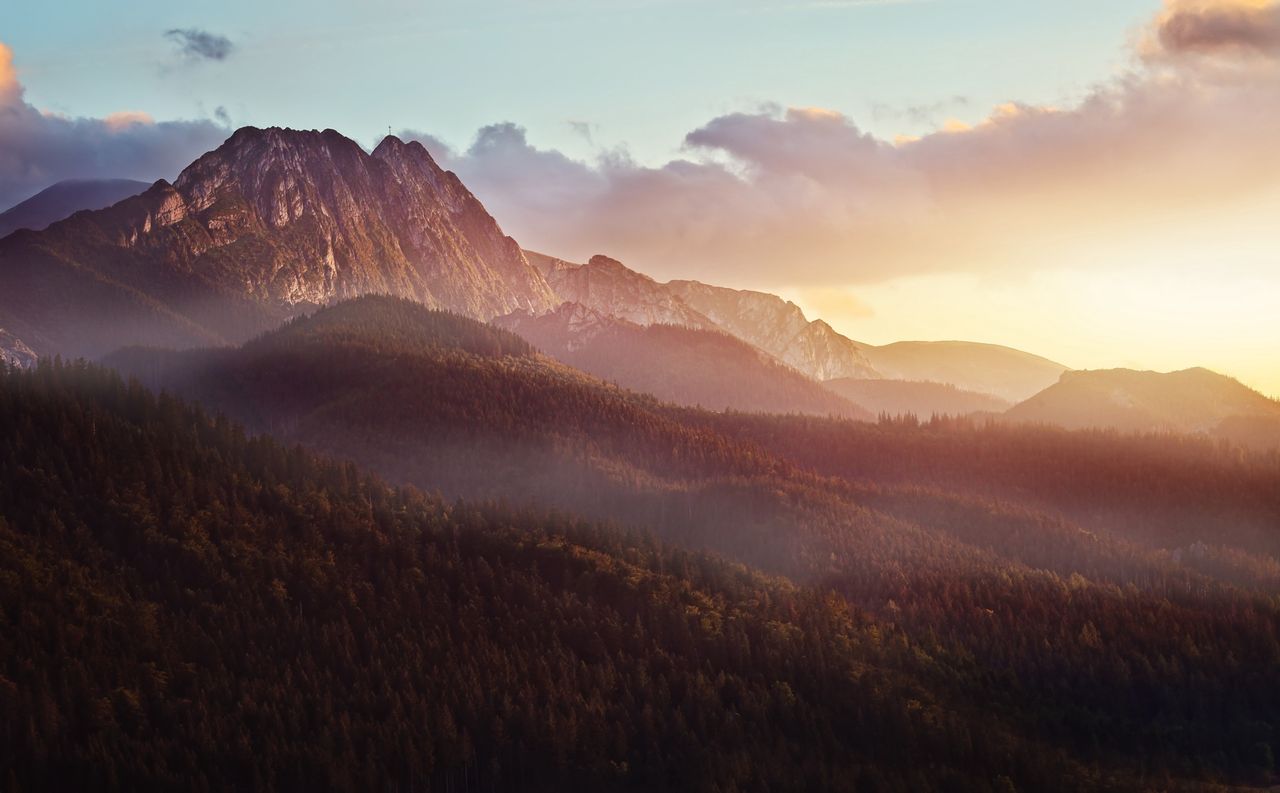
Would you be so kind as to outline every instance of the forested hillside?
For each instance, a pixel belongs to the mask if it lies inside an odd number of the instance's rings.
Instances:
[[[652,540],[550,513],[443,502],[247,434],[233,424],[90,367],[43,366],[34,372],[0,374],[0,705],[0,764],[9,790],[565,790],[1028,790],[1129,789],[1133,776],[1099,777],[1052,747],[1020,736],[937,685],[944,677],[904,630],[873,621],[822,590],[803,589]]]
[[[1274,569],[1274,559],[1280,556],[1280,453],[1254,451],[1205,438],[1172,434],[1124,434],[1113,430],[1070,431],[1049,426],[1012,426],[993,421],[942,417],[923,422],[911,417],[871,424],[802,417],[726,415],[687,412],[688,422],[763,448],[800,468],[856,481],[872,481],[888,487],[919,486],[965,492],[987,500],[1017,502],[1066,516],[1092,529],[1115,534],[1170,551],[1196,544],[1251,551]]]
[[[1280,571],[1270,544],[1280,475],[1275,460],[1193,441],[948,422],[882,424],[706,412],[677,408],[609,386],[537,355],[505,332],[396,301],[365,299],[326,310],[236,350],[177,355],[135,350],[113,362],[241,417],[257,429],[358,461],[394,479],[448,494],[542,505],[648,532],[675,546],[708,551],[840,597],[902,636],[912,649],[898,666],[960,709],[980,709],[989,723],[1059,752],[1101,775],[1082,788],[1096,788],[1107,775],[1128,776],[1130,789],[1171,789],[1182,781],[1256,783],[1274,779],[1273,754],[1280,745],[1280,694],[1270,682],[1280,670]],[[1236,520],[1234,533],[1188,533],[1189,526],[1224,526]],[[948,750],[968,754],[969,738]]]

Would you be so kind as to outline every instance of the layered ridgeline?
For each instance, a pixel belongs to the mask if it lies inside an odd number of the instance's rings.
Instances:
[[[1047,755],[1026,769],[1058,771],[1032,783],[996,764],[1022,789],[1151,789],[1177,789],[1164,778],[1245,782],[1274,779],[1267,759],[1280,745],[1277,693],[1268,682],[1280,662],[1280,615],[1272,601],[1280,585],[1273,528],[1280,515],[1280,460],[1248,457],[1178,438],[1138,439],[1004,426],[884,424],[687,410],[619,389],[537,354],[524,340],[496,328],[401,301],[367,297],[305,317],[236,350],[175,353],[135,350],[112,360],[147,381],[192,396],[289,441],[358,461],[389,477],[452,497],[501,498],[645,530],[686,549],[705,550],[834,594],[902,633],[893,654],[902,672],[927,678],[934,696],[983,714],[981,722],[952,722],[968,739],[916,745],[911,754],[926,768],[938,757],[986,758],[988,736],[1013,734]],[[913,789],[942,787],[933,774]],[[1174,512],[1197,520],[1165,525]],[[1056,507],[1061,500],[1077,508],[1073,516]],[[1145,777],[1133,764],[1145,757]]]
[[[161,180],[141,194],[102,210],[78,213],[39,232],[19,231],[0,241],[0,325],[40,353],[97,356],[130,342],[182,346],[240,341],[303,308],[369,292],[392,294],[484,319],[519,309],[547,310],[557,303],[542,276],[454,175],[439,168],[421,145],[388,137],[370,154],[331,129],[324,132],[245,128],[185,169],[173,184]]]
[[[689,280],[660,283],[605,256],[596,256],[584,265],[526,251],[529,261],[541,270],[559,298],[643,325],[662,323],[704,329],[717,329],[730,333],[817,381],[888,379],[931,382],[993,397],[1009,403],[1025,399],[1057,381],[1066,367],[1043,358],[1005,347],[964,342],[903,342],[882,346],[860,343],[843,336],[822,320],[810,321],[796,304],[768,293],[719,287]],[[890,412],[907,412],[896,404],[889,404]]]
[[[594,256],[587,264],[575,264],[527,251],[530,261],[542,271],[558,296],[607,315],[619,317],[645,326],[658,323],[725,331],[762,350],[813,379],[820,381],[840,377],[878,377],[854,343],[837,335],[825,322],[809,322],[797,306],[776,296],[755,292],[741,292],[689,282],[660,283],[606,256]],[[699,300],[704,291],[716,299]]]
[[[737,338],[719,330],[691,327],[681,324],[642,324],[606,315],[577,303],[566,303],[553,312],[537,316],[523,311],[495,320],[495,324],[515,332],[545,352],[578,369],[633,390],[648,393],[669,402],[712,409],[778,413],[801,413],[871,419],[873,414]]]
[[[744,391],[736,401],[725,397],[739,383],[752,382],[752,378],[716,377],[712,369],[740,373],[743,355],[715,355],[709,334],[725,332],[815,381],[822,381],[827,390],[872,415],[981,415],[1018,422],[1039,422],[1069,428],[1102,428],[1130,432],[1160,431],[1210,435],[1262,449],[1280,447],[1280,410],[1276,403],[1226,377],[1202,369],[1166,374],[1120,370],[1073,372],[1048,359],[1003,346],[955,341],[894,343],[879,347],[855,342],[835,332],[825,321],[808,321],[799,307],[775,295],[712,286],[690,281],[660,283],[602,255],[581,265],[526,251],[560,298],[573,302],[544,317],[521,312],[499,320],[561,360],[605,378],[685,404],[816,414],[839,412],[800,395],[802,389],[783,387],[783,376],[773,393],[754,400]],[[707,367],[675,365],[670,383],[661,377],[667,353],[673,361],[695,361],[688,351],[700,346]],[[637,326],[656,328],[676,326],[689,331],[654,330],[645,345],[638,342]],[[696,390],[674,382],[687,374],[704,378]],[[610,357],[610,343],[630,354]],[[618,324],[601,320],[610,316],[626,321]]]
[[[97,357],[123,345],[206,346],[240,342],[306,309],[368,293],[400,296],[483,320],[518,312],[540,316],[566,301],[643,326],[661,324],[728,333],[815,381],[887,377],[934,381],[1013,399],[1024,398],[1056,378],[1063,368],[1015,351],[960,344],[921,351],[916,344],[875,347],[854,342],[777,296],[682,281],[660,284],[604,256],[581,266],[520,250],[455,175],[440,168],[421,145],[387,137],[371,154],[337,132],[243,128],[185,169],[172,184],[164,181],[102,209],[80,211],[39,231],[20,230],[0,240],[0,327],[38,354]],[[13,211],[25,225],[39,227],[67,211],[98,206],[137,189],[132,183],[71,183],[56,185]],[[813,412],[813,398],[788,405],[769,397],[750,406]]]

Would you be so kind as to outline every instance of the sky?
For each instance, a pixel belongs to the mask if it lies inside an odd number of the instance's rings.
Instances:
[[[169,178],[240,125],[335,128],[371,148],[387,131],[418,139],[476,192],[507,230],[527,247],[577,260],[605,252],[648,274],[778,292],[862,342],[957,338],[1013,345],[1077,368],[1208,366],[1280,397],[1280,147],[1280,3],[1267,0],[545,0],[223,2],[12,2],[0,14],[0,206],[13,203],[59,179],[80,176]]]

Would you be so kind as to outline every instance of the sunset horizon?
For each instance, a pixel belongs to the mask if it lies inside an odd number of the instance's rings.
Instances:
[[[1024,47],[1037,37],[1067,68],[1055,72],[1030,59],[1027,76],[998,78],[982,65],[961,66],[940,85],[920,75],[834,86],[801,63],[773,60],[768,98],[746,68],[735,91],[731,74],[691,72],[669,113],[634,128],[615,104],[592,99],[600,81],[638,79],[632,61],[594,62],[592,80],[569,78],[556,105],[581,105],[580,113],[557,119],[527,108],[411,101],[382,109],[382,127],[343,95],[326,97],[330,112],[303,112],[293,91],[282,112],[260,69],[285,32],[268,21],[246,24],[250,10],[228,7],[216,31],[175,24],[150,40],[130,25],[105,70],[140,76],[128,91],[104,84],[91,102],[65,83],[92,50],[60,58],[37,13],[0,38],[0,98],[19,115],[10,121],[10,184],[0,204],[15,204],[64,177],[168,178],[241,125],[334,127],[372,149],[387,131],[423,142],[442,166],[457,171],[512,235],[534,249],[577,261],[603,253],[662,280],[680,277],[784,294],[850,337],[870,341],[965,339],[1023,348],[1075,368],[1214,369],[1273,396],[1280,393],[1280,325],[1270,321],[1280,289],[1279,245],[1269,226],[1278,204],[1277,165],[1269,140],[1280,95],[1280,62],[1269,48],[1277,22],[1267,2],[1117,3],[1105,13],[1013,10],[1007,3],[986,2],[992,53]],[[938,3],[766,3],[729,9],[708,1],[689,18],[700,26],[743,20],[745,38],[731,49],[744,58],[757,37],[792,31],[813,37],[814,56],[833,66],[866,58],[853,43],[877,34],[896,35],[960,13]],[[410,47],[421,14],[406,5],[397,20],[366,13],[359,28],[337,28],[345,14],[336,7],[318,12],[314,33],[361,53],[384,42]],[[518,16],[525,25],[569,25],[578,34],[613,18],[586,3],[564,0]],[[386,52],[351,65],[347,80],[432,94],[443,89],[417,84],[413,66],[385,75]],[[617,12],[649,25],[686,15],[674,4],[654,1]],[[60,149],[23,140],[44,127],[61,138],[78,126],[94,136]],[[1091,56],[1065,55],[1053,36],[1069,38],[1088,21]],[[315,55],[291,42],[289,71],[307,70]],[[460,53],[454,68],[488,74],[479,53]],[[498,39],[518,20],[488,20]],[[648,107],[654,100],[642,87],[627,102]],[[901,59],[869,39],[886,66]],[[92,16],[62,32],[72,41]],[[734,97],[714,100],[723,110],[706,114],[710,95]],[[826,41],[843,29],[849,47]],[[128,148],[129,157],[112,159],[112,147]],[[478,133],[458,125],[478,117]]]

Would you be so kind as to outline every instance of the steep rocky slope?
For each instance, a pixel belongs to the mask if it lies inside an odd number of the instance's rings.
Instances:
[[[706,329],[719,329],[718,325],[673,294],[668,286],[628,268],[617,260],[601,255],[594,256],[583,266],[540,254],[525,251],[529,261],[540,270],[558,296],[601,313],[641,325],[667,324]]]
[[[103,210],[76,214],[42,232],[18,232],[0,242],[0,322],[40,351],[96,355],[126,343],[192,344],[240,340],[303,308],[365,293],[389,293],[484,319],[518,309],[547,310],[557,304],[547,282],[454,175],[439,168],[420,145],[388,137],[371,155],[337,132],[244,128],[183,171],[174,183],[158,182],[144,193]]]
[[[798,306],[773,294],[712,286],[693,281],[671,281],[667,287],[688,305],[707,316],[724,329],[765,350],[779,359],[818,380],[826,380],[846,377],[861,378],[878,377],[877,372],[856,343],[838,333],[822,320],[809,321]]]
[[[527,251],[530,261],[541,271],[561,299],[579,304],[609,316],[621,318],[641,325],[664,324],[724,331],[756,347],[817,381],[843,377],[877,377],[854,343],[839,335],[823,321],[809,322],[797,306],[767,293],[737,291],[683,280],[662,284],[606,256],[596,255],[583,265]]]

